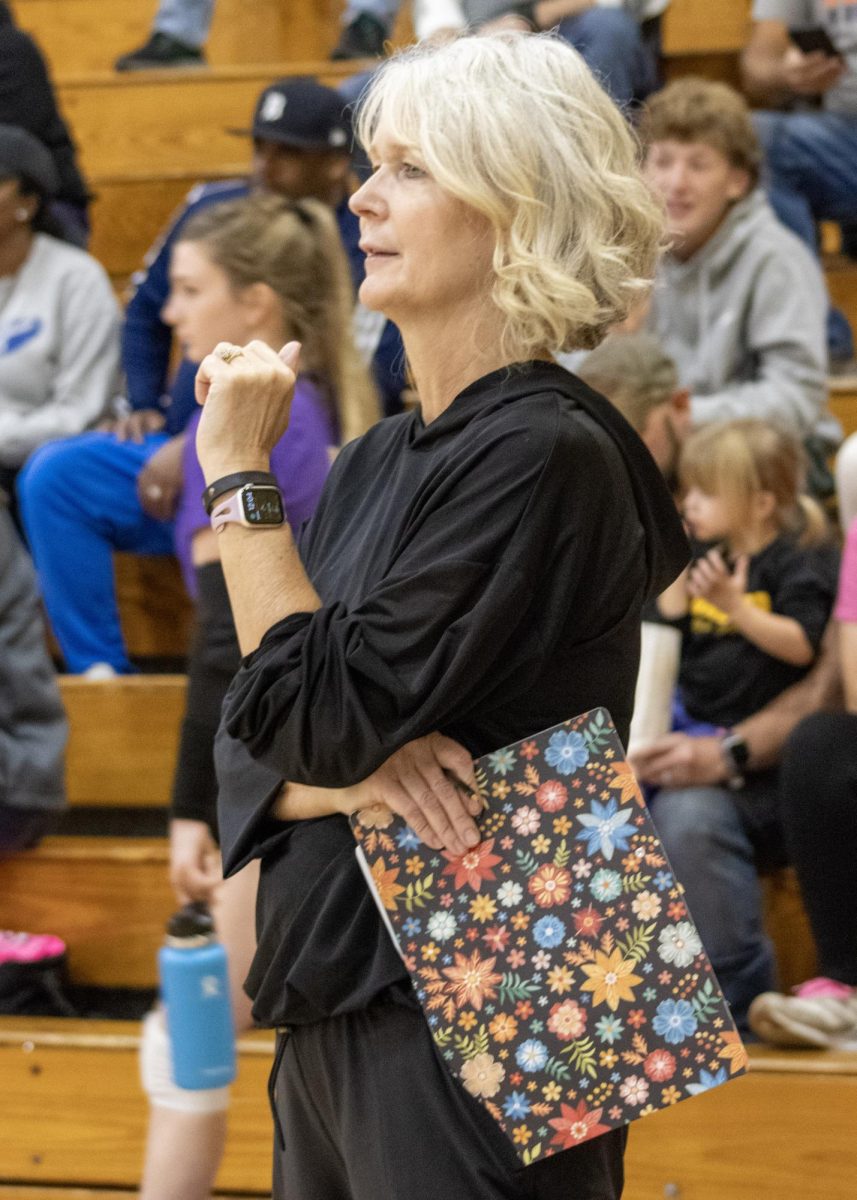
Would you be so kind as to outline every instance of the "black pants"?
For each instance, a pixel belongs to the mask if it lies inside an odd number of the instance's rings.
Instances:
[[[173,785],[171,808],[172,816],[207,821],[216,836],[216,810],[217,788],[213,752],[224,697],[240,662],[240,652],[222,567],[218,561],[196,569],[198,592],[196,632],[189,659],[187,700]]]
[[[288,1036],[280,1034],[271,1087],[276,1129],[273,1200],[618,1200],[622,1191],[625,1130],[614,1131],[524,1169],[511,1144],[485,1109],[452,1078],[437,1054],[421,1011],[393,1003],[378,1004],[365,1010],[294,1028]]]
[[[800,723],[787,743],[780,770],[781,814],[789,856],[796,869],[818,952],[820,974],[857,987],[857,768],[857,715],[845,713],[816,713]]]

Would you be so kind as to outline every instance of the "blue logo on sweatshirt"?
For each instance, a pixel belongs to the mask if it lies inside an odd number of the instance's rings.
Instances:
[[[0,330],[0,356],[12,354],[34,338],[40,333],[43,327],[43,322],[41,318],[15,318]]]

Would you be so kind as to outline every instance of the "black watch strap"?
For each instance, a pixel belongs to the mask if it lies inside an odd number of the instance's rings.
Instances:
[[[202,495],[202,500],[207,514],[211,516],[214,505],[218,498],[227,492],[249,484],[262,484],[278,486],[278,481],[272,473],[265,471],[241,471],[221,477],[207,486]]]
[[[721,738],[721,747],[729,773],[728,786],[734,790],[738,790],[744,786],[746,773],[750,756],[749,747],[745,738],[733,730],[728,730]]]

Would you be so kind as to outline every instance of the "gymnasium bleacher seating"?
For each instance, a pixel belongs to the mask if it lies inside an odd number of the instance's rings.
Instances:
[[[121,290],[171,212],[197,180],[239,176],[247,164],[247,146],[224,131],[247,119],[261,86],[280,75],[307,73],[333,84],[354,68],[325,59],[337,38],[340,3],[329,0],[218,0],[206,70],[117,76],[109,69],[114,57],[145,39],[156,0],[15,0],[16,19],[39,40],[51,65],[63,109],[79,144],[86,175],[96,194],[92,248]],[[167,879],[165,815],[184,699],[183,675],[146,674],[93,685],[67,677],[60,682],[72,729],[66,766],[70,811],[65,831],[0,867],[0,925],[55,932],[67,939],[73,982],[90,988],[149,989],[155,984],[155,952],[173,902]],[[852,1128],[857,1102],[857,1055],[753,1049],[751,1072],[744,1080],[637,1125],[629,1142],[627,1200],[761,1200],[841,1200],[853,1194],[857,1160]],[[116,1200],[133,1195],[141,1167],[146,1108],[137,1080],[138,1023],[127,1020],[0,1018],[0,1200]],[[116,556],[123,625],[133,656],[178,660],[187,650],[192,615],[173,562]],[[268,1195],[271,1133],[265,1086],[270,1063],[271,1034],[259,1033],[242,1039],[240,1076],[230,1117],[230,1137],[217,1188],[231,1196]],[[668,77],[694,71],[734,82],[749,17],[750,0],[673,0],[662,30]],[[785,986],[812,974],[813,948],[792,874],[785,872],[767,882],[768,924],[776,940]],[[831,291],[857,323],[857,266],[830,258]],[[849,433],[857,428],[857,392],[838,391],[830,402]],[[397,34],[407,38],[407,16]]]

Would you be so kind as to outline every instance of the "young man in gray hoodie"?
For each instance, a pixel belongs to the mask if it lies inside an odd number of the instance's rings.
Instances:
[[[674,82],[648,100],[641,123],[648,179],[665,204],[671,244],[660,266],[645,323],[678,366],[681,384],[690,390],[693,425],[752,416],[786,425],[803,439],[815,433],[836,441],[836,423],[825,422],[827,360],[825,340],[826,290],[818,263],[802,242],[779,222],[758,185],[761,152],[745,101],[726,85],[689,77]]]

